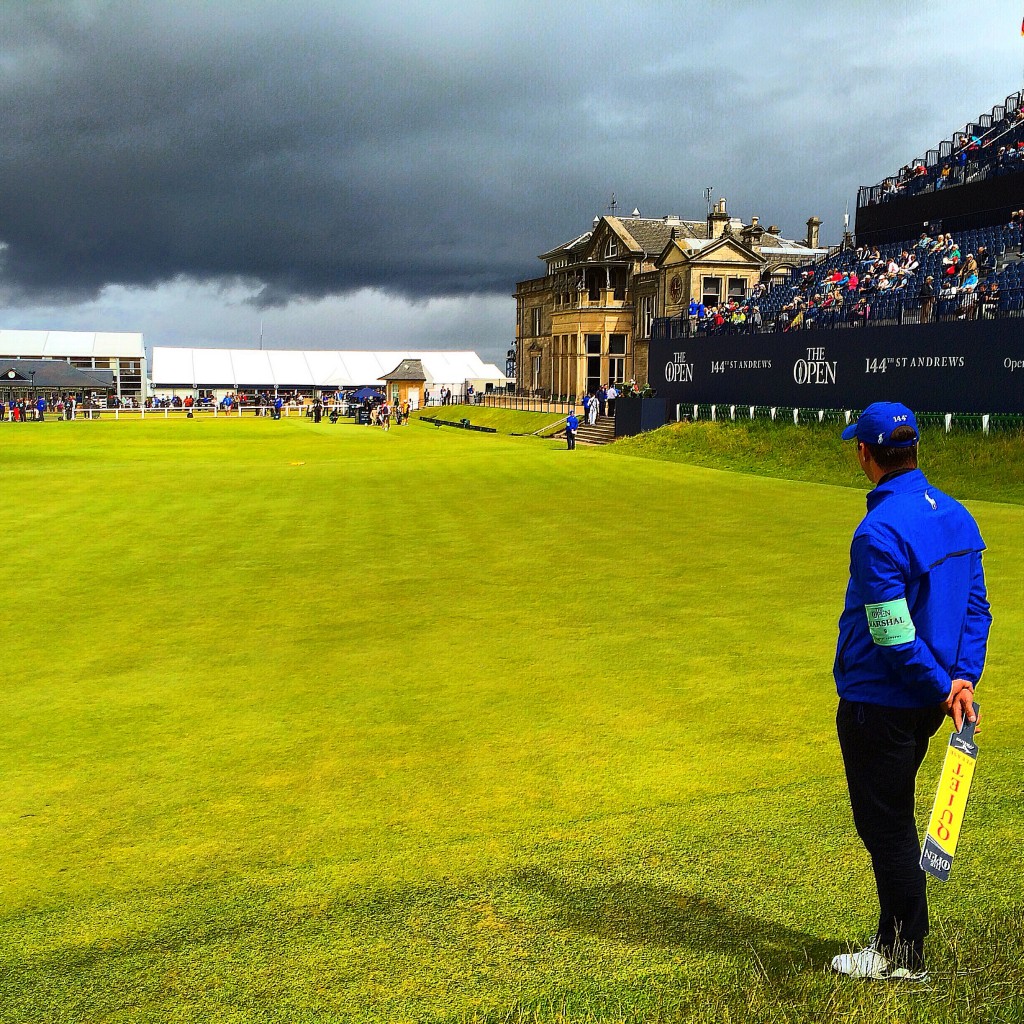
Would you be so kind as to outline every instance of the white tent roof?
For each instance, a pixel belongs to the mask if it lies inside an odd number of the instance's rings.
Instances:
[[[258,387],[338,388],[379,385],[383,375],[396,368],[403,359],[420,359],[427,374],[427,385],[457,385],[467,381],[492,381],[504,385],[506,378],[495,365],[484,363],[474,351],[316,351],[186,348],[154,347],[152,358],[152,384],[156,387],[235,388]]]
[[[107,357],[144,358],[143,334],[139,333],[119,332],[88,332],[9,330],[0,330],[0,356],[18,356],[30,358]]]

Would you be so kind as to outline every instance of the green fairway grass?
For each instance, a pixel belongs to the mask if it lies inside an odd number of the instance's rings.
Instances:
[[[0,1022],[670,1021],[1009,1021],[1024,1015],[1024,905],[1020,893],[1024,506],[971,500],[989,547],[986,562],[995,621],[986,677],[977,694],[985,715],[977,779],[951,882],[932,887],[931,987],[915,990],[852,983],[824,972],[833,954],[870,936],[875,897],[867,858],[853,831],[834,730],[832,659],[852,531],[864,511],[862,490],[615,454],[620,445],[566,452],[564,442],[407,425],[387,431],[298,418],[0,425],[3,676],[0,757]],[[921,773],[922,816],[938,777],[944,728]]]

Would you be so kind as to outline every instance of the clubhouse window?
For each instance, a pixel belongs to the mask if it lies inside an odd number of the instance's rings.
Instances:
[[[706,307],[718,305],[721,301],[722,283],[722,279],[718,277],[704,277],[702,283],[702,302]]]
[[[650,338],[654,315],[654,295],[645,295],[640,298],[640,337],[645,338]]]
[[[626,351],[626,334],[622,333],[614,333],[609,335],[609,346],[608,350],[611,355],[625,355]]]
[[[600,355],[601,351],[601,334],[586,334],[586,351],[588,355]]]
[[[728,299],[741,303],[746,294],[747,288],[747,282],[745,278],[730,277],[728,280]]]

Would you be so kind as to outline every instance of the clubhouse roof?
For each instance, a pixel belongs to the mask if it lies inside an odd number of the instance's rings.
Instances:
[[[80,392],[106,391],[114,387],[114,376],[110,370],[79,369],[64,361],[55,359],[6,359],[0,356],[0,389],[35,392],[44,391],[69,391]]]

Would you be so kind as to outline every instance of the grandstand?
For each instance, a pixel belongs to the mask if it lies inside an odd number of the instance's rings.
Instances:
[[[1010,213],[1024,205],[1024,92],[1016,92],[927,152],[876,184],[859,188],[857,202],[856,233],[859,243],[877,244],[911,236],[927,224],[934,228],[940,221],[947,230],[958,231],[1007,223]]]
[[[697,301],[678,316],[655,318],[651,329],[648,379],[671,413],[697,415],[699,407],[792,409],[845,410],[846,416],[884,393],[899,395],[919,410],[950,415],[1020,416],[1024,409],[1020,377],[1024,367],[1024,131],[1024,93],[1018,93],[882,183],[859,189],[856,234],[783,282],[757,286],[743,298],[706,309]]]
[[[851,238],[797,275],[730,307],[697,317],[684,315],[656,320],[651,335],[675,338],[700,335],[879,326],[964,319],[993,319],[1024,314],[1024,263],[1022,259],[1024,212],[1024,92],[1017,92],[878,184],[859,188],[855,250]],[[973,257],[979,264],[976,282],[970,280],[967,263]],[[923,300],[922,287],[930,276],[933,298]],[[878,270],[896,261],[899,273],[880,274]],[[941,234],[956,245],[939,248],[935,241]],[[761,314],[752,324],[750,314],[754,304]],[[877,263],[865,257],[875,250]],[[977,259],[982,245],[987,259]]]
[[[858,193],[858,207],[893,201],[903,196],[915,195],[977,182],[993,177],[1024,170],[1024,159],[1020,153],[1024,148],[1024,93],[1018,92],[1009,96],[989,113],[981,115],[932,149],[875,185],[861,187]]]
[[[802,329],[852,328],[869,323],[877,326],[921,322],[920,284],[930,276],[934,278],[936,298],[929,319],[933,321],[1020,316],[1024,310],[1024,263],[1021,226],[1017,223],[1003,226],[975,228],[950,233],[962,256],[958,264],[943,264],[946,254],[918,249],[919,235],[876,247],[883,264],[905,252],[915,254],[920,266],[902,287],[872,292],[849,289],[849,279],[841,285],[842,303],[823,305],[837,282],[830,282],[831,275],[856,273],[863,279],[864,262],[855,248],[836,249],[796,277],[774,286],[758,301],[763,323],[757,333]],[[959,286],[959,268],[968,254],[976,255],[983,245],[993,260],[993,272],[979,277],[978,286],[986,286],[986,293],[958,289],[954,297],[938,298],[944,277],[955,278]],[[669,337],[724,333],[756,333],[749,321],[738,327],[727,320],[717,326],[711,318],[696,322],[685,316],[655,321],[655,333],[667,330]],[[807,300],[789,316],[785,309],[798,295]],[[995,302],[983,298],[994,283],[997,287]],[[864,298],[868,315],[858,315],[857,302]],[[957,270],[952,276],[945,273],[952,266]],[[821,302],[815,304],[815,296],[821,296]]]

